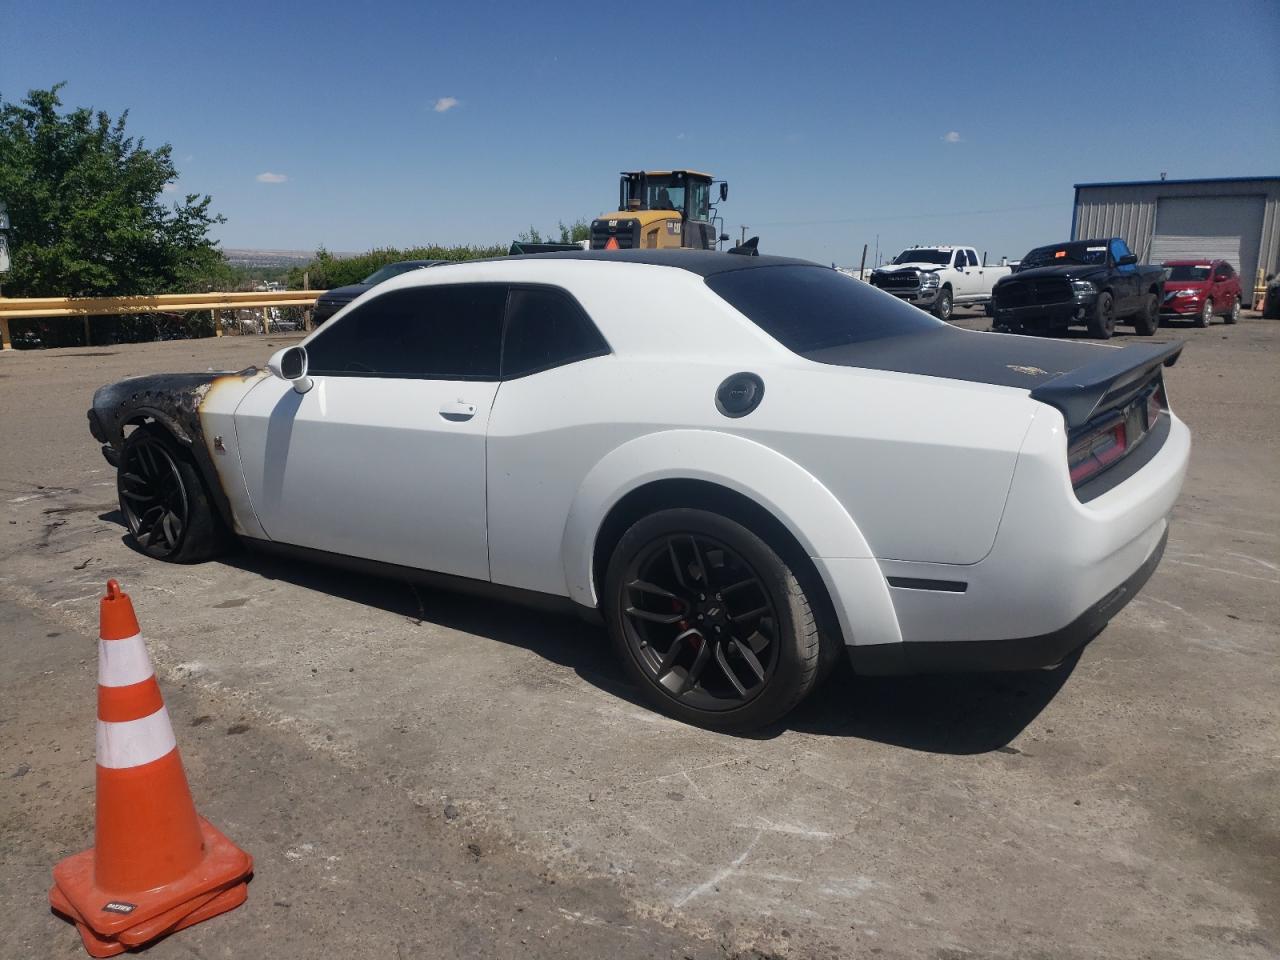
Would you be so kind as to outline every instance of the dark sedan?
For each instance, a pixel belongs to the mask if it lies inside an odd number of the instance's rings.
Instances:
[[[440,260],[408,260],[385,265],[358,283],[331,289],[318,298],[313,313],[313,324],[319,325],[337,313],[355,299],[379,283],[411,270],[429,267],[448,262]]]

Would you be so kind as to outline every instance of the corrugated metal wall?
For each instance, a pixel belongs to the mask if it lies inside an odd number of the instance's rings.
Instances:
[[[1115,184],[1078,187],[1076,193],[1073,239],[1120,236],[1143,261],[1149,256],[1155,230],[1159,200],[1168,197],[1263,196],[1265,200],[1261,234],[1257,239],[1258,247],[1257,265],[1266,273],[1280,273],[1280,177],[1262,180],[1236,180]],[[1255,277],[1244,278],[1246,285],[1253,285]]]

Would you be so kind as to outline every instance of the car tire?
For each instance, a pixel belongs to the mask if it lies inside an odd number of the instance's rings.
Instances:
[[[1224,323],[1230,325],[1236,324],[1239,320],[1241,309],[1241,302],[1238,296],[1233,299],[1231,307],[1224,317]]]
[[[952,292],[949,287],[944,286],[940,292],[933,306],[932,311],[937,318],[944,321],[949,321],[952,315],[954,304]]]
[[[1203,305],[1200,313],[1195,320],[1196,327],[1206,328],[1210,326],[1212,322],[1213,312],[1213,303],[1212,298],[1206,298]]]
[[[1149,293],[1144,298],[1142,308],[1135,316],[1133,321],[1136,333],[1143,336],[1153,336],[1159,327],[1159,300],[1155,294]]]
[[[687,723],[724,732],[745,732],[769,724],[788,714],[815,686],[826,662],[816,611],[795,573],[767,542],[734,520],[706,510],[679,508],[659,511],[637,521],[621,536],[607,567],[604,603],[608,630],[627,671],[656,710]]]
[[[223,553],[227,543],[227,535],[191,456],[163,427],[153,423],[139,426],[125,439],[117,472],[117,488],[120,508],[135,544],[147,556],[173,563],[197,563]]]
[[[1102,291],[1098,295],[1092,312],[1088,318],[1087,324],[1090,335],[1100,339],[1110,339],[1114,333],[1116,321],[1113,295],[1108,291]]]

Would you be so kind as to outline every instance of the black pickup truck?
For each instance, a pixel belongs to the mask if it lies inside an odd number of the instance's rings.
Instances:
[[[1032,249],[1010,275],[1000,280],[992,290],[992,309],[995,329],[1018,333],[1041,333],[1064,329],[1073,324],[1085,324],[1093,337],[1111,338],[1118,320],[1131,322],[1139,335],[1152,335],[1159,325],[1159,308],[1163,294],[1164,272],[1161,266],[1140,265],[1122,238],[1071,241]]]

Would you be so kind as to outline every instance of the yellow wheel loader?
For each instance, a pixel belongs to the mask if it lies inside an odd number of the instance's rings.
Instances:
[[[718,232],[715,211],[712,205],[712,187],[718,184],[719,201],[728,199],[727,181],[717,181],[709,174],[688,170],[622,172],[620,179],[618,211],[601,215],[591,223],[590,248],[594,250],[674,248],[714,250],[719,242],[729,240],[728,236]]]

